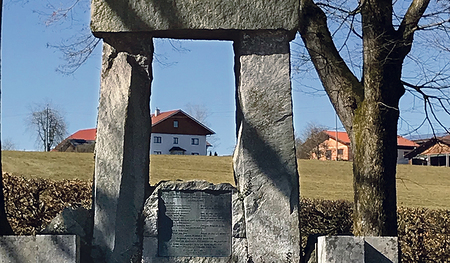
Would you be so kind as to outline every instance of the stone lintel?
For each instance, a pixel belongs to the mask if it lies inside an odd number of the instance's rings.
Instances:
[[[118,32],[164,32],[164,37],[175,37],[179,34],[184,34],[184,29],[196,33],[198,38],[213,39],[208,35],[213,33],[218,40],[228,34],[220,31],[247,30],[285,30],[295,32],[298,26],[298,15],[299,1],[293,0],[286,0],[282,1],[274,0],[204,0],[200,1],[184,0],[93,0],[91,7],[91,30],[95,33]]]
[[[221,30],[166,30],[146,32],[93,32],[94,36],[98,38],[107,39],[110,37],[115,37],[119,36],[130,39],[137,36],[146,36],[149,38],[164,38],[181,39],[204,40],[217,40],[238,41],[242,32],[243,31],[237,30],[225,30],[219,29]],[[295,38],[296,31],[289,31],[283,29],[279,30],[245,30],[249,33],[252,32],[256,33],[269,32],[273,32],[277,31],[282,32],[287,35],[290,41]]]
[[[300,258],[300,241],[298,212],[299,204],[299,179],[294,147],[294,140],[290,72],[289,37],[281,32],[242,32],[240,40],[235,42],[234,47],[236,56],[237,110],[236,114],[237,136],[237,143],[233,158],[234,173],[238,190],[243,196],[246,232],[246,236],[248,243],[248,254],[254,262],[298,262]]]
[[[94,223],[92,256],[95,262],[141,262],[143,221],[141,216],[147,190],[149,189],[149,159],[151,124],[149,102],[150,98],[151,72],[151,64],[153,53],[152,38],[136,38],[130,42],[123,38],[110,36],[104,41],[100,99],[98,117],[95,163],[94,206]]]

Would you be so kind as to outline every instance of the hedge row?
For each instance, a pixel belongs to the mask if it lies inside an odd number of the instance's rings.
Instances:
[[[450,262],[450,210],[435,210],[424,208],[420,208],[398,207],[398,233],[401,252],[402,253],[401,262]],[[353,204],[348,201],[338,201],[318,200],[302,199],[301,208],[301,220],[302,248],[306,247],[308,237],[315,234],[326,235],[351,234],[352,230],[352,219]]]
[[[35,234],[41,231],[65,206],[83,206],[87,208],[91,208],[92,183],[78,180],[56,182],[42,179],[29,179],[3,174],[4,189],[8,218],[16,234],[23,235]],[[425,208],[416,208],[398,207],[399,239],[402,254],[402,262],[450,262],[450,210],[433,210]],[[351,234],[352,228],[352,203],[347,201],[335,201],[302,199],[301,206],[301,220],[302,248],[306,247],[308,236],[315,235],[326,235]]]
[[[65,207],[72,206],[74,207],[81,206],[91,209],[92,183],[78,180],[53,181],[39,178],[32,179],[28,179],[3,173],[4,194],[5,196],[7,216],[12,228],[17,235],[34,235],[42,231],[49,222]]]

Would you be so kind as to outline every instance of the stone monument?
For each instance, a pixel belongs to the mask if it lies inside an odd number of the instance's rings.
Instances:
[[[91,29],[95,36],[102,38],[104,42],[100,100],[98,119],[95,170],[93,246],[94,262],[140,262],[144,245],[142,213],[148,185],[149,141],[151,130],[149,104],[152,76],[151,64],[153,53],[152,37],[168,38],[234,40],[236,88],[236,121],[238,141],[233,160],[237,189],[240,195],[244,217],[242,224],[245,228],[246,246],[241,247],[247,252],[240,259],[237,252],[235,261],[247,262],[298,262],[300,257],[299,210],[299,184],[295,154],[291,95],[289,42],[293,39],[297,30],[299,2],[294,0],[243,0],[239,1],[209,0],[196,1],[188,0],[92,0]]]
[[[149,263],[205,262],[214,263],[239,262],[247,262],[245,231],[243,223],[243,211],[242,201],[236,188],[228,184],[222,184],[214,185],[205,181],[191,181],[187,182],[175,181],[173,182],[161,182],[146,201],[144,208],[144,242],[142,263]]]

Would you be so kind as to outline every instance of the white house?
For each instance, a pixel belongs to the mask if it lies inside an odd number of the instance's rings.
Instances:
[[[210,146],[207,142],[206,137],[215,133],[210,129],[186,113],[181,110],[176,110],[164,112],[160,112],[157,108],[156,113],[152,115],[152,130],[151,139],[150,154],[169,154],[192,155],[207,155],[207,148]]]
[[[206,137],[216,133],[186,113],[181,110],[177,110],[161,112],[157,109],[151,118],[152,124],[152,128],[150,154],[206,155],[207,149],[211,145],[207,142]],[[94,149],[93,145],[95,141],[96,133],[96,128],[91,129],[80,130],[70,136],[57,146],[55,147],[54,151],[77,151],[80,146],[84,146],[90,142],[93,146],[89,148],[92,152]]]

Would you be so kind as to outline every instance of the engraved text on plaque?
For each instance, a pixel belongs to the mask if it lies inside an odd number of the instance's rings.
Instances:
[[[158,252],[159,256],[187,257],[191,256],[200,257],[226,257],[231,255],[231,191],[163,191],[160,192],[158,224]]]

